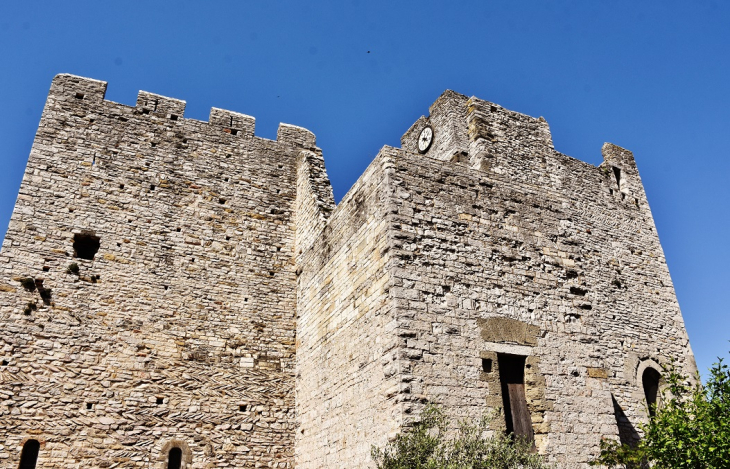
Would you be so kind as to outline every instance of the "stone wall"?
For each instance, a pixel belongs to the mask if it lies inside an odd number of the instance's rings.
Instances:
[[[277,142],[255,137],[253,117],[213,108],[209,123],[183,118],[185,102],[140,91],[136,108],[104,101],[106,83],[60,74],[53,82],[0,257],[0,359],[0,466],[16,467],[22,441],[32,437],[42,442],[38,467],[164,467],[165,449],[175,445],[186,448],[191,467],[293,467],[296,280],[294,261],[294,204],[296,196],[297,156],[303,151],[317,151],[312,133],[294,126],[281,125]],[[91,261],[74,256],[74,236],[98,236],[99,248]],[[30,277],[30,292],[20,282]]]
[[[386,232],[392,208],[389,203],[395,150],[385,148],[339,204],[311,248],[301,259],[298,283],[297,364],[297,413],[300,425],[296,440],[297,468],[362,467],[370,461],[370,446],[375,443],[382,444],[400,428],[401,420],[400,400],[393,398],[404,388],[396,365],[398,356],[397,341],[393,335],[394,321],[392,313],[394,305],[389,294],[390,247],[392,243]]]

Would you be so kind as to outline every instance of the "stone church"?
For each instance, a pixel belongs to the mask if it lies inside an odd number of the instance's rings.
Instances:
[[[501,408],[493,428],[533,439],[537,451],[561,468],[585,467],[598,454],[601,438],[633,442],[660,390],[662,366],[673,359],[691,373],[695,364],[660,242],[632,152],[611,144],[602,146],[604,162],[596,167],[555,151],[547,121],[508,110],[490,102],[446,90],[402,137],[401,148],[384,147],[340,203],[335,204],[322,153],[309,130],[281,123],[276,141],[255,136],[255,118],[214,107],[207,122],[184,118],[185,102],[141,91],[134,108],[105,100],[106,82],[62,74],[53,80],[0,256],[0,466],[11,468],[371,468],[370,445],[382,445],[417,417],[427,403],[438,403],[454,421]]]

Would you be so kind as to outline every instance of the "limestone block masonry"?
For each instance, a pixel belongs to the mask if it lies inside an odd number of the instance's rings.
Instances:
[[[254,117],[213,108],[208,123],[184,118],[185,102],[141,91],[134,108],[104,100],[106,82],[60,74],[53,81],[0,256],[0,467],[14,468],[34,461],[37,468],[372,468],[369,451],[409,425],[429,401],[441,405],[454,420],[502,409],[493,422],[495,431],[527,432],[539,451],[560,468],[584,467],[597,454],[601,437],[635,441],[664,365],[673,359],[691,373],[696,365],[633,154],[610,143],[603,146],[604,162],[598,168],[555,151],[546,121],[516,113],[489,102],[446,91],[404,135],[400,149],[385,146],[343,200],[336,206],[321,151],[309,130],[281,123],[276,141],[256,137]],[[417,144],[427,126],[434,139],[425,150]]]

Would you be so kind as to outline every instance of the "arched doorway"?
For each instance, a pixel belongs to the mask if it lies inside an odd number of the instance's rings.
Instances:
[[[169,450],[168,457],[167,469],[181,469],[182,455],[182,449],[178,447],[174,447]]]
[[[25,442],[21,454],[19,469],[35,469],[39,453],[40,445],[39,441],[34,439],[30,439]]]

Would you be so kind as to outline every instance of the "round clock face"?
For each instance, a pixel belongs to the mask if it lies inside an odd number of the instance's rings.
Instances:
[[[430,147],[433,141],[433,131],[431,127],[427,125],[422,131],[419,137],[418,142],[418,151],[421,153],[425,153]]]

